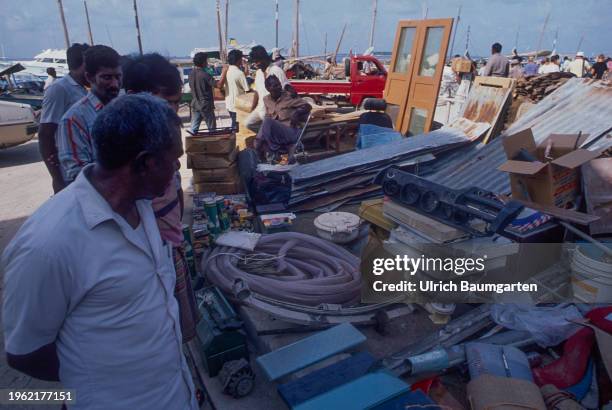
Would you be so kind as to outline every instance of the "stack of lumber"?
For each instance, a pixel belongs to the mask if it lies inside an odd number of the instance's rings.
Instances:
[[[225,195],[239,193],[241,189],[238,168],[236,160],[238,152],[236,145],[236,135],[230,128],[206,133],[200,133],[195,136],[187,136],[185,140],[185,150],[187,154],[187,167],[193,170],[193,184],[195,193],[208,192],[214,192],[220,195]]]
[[[570,73],[560,72],[545,74],[521,79],[517,81],[514,91],[514,98],[523,97],[527,97],[533,102],[538,102],[564,84],[575,75]]]

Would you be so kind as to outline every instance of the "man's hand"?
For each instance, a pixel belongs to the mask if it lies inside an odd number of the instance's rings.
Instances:
[[[292,98],[296,98],[298,97],[298,93],[297,92],[290,84],[286,84],[284,88],[284,90],[288,92],[288,93]]]

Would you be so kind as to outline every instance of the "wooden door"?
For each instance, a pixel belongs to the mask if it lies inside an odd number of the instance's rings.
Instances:
[[[406,135],[414,135],[429,131],[432,124],[446,55],[452,27],[453,19],[431,19],[433,20],[399,21],[393,52],[391,69],[385,89],[384,96],[390,106],[390,113],[395,119],[395,129]],[[411,36],[411,54],[406,58],[407,43]],[[397,110],[397,114],[393,113],[393,109]],[[407,61],[407,66],[403,63]]]
[[[399,22],[396,32],[391,62],[383,95],[389,107],[389,112],[397,130],[403,119],[403,112],[402,108],[405,106],[412,75],[412,65],[417,47],[417,39],[419,24],[418,20],[411,21],[405,20]]]

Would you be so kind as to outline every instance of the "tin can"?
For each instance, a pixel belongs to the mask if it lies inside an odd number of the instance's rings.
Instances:
[[[204,205],[208,220],[208,228],[210,233],[215,234],[219,233],[221,229],[220,230],[220,225],[218,211],[216,202],[214,198],[207,198],[204,203]]]
[[[225,206],[225,200],[223,196],[217,196],[215,199],[216,203],[219,221],[221,231],[227,231],[230,227],[230,221]]]
[[[195,257],[193,249],[192,234],[190,225],[183,224],[182,228],[184,239],[183,244],[186,262],[187,262],[187,269],[190,277],[193,281],[197,276]]]

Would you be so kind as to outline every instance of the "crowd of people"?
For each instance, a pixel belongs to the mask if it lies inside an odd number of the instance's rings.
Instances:
[[[612,72],[612,57],[607,57],[601,53],[596,57],[595,61],[592,65],[582,51],[577,52],[573,61],[566,55],[562,62],[559,55],[554,55],[543,58],[537,63],[535,55],[528,56],[526,62],[518,55],[509,59],[502,54],[502,45],[495,42],[492,46],[492,53],[485,65],[480,68],[478,75],[500,77],[508,77],[516,79],[532,77],[533,76],[558,72],[568,72],[579,78],[586,77],[596,79],[607,79],[610,72]]]
[[[8,365],[22,372],[42,380],[61,381],[64,388],[78,390],[78,408],[139,408],[197,408],[194,379],[186,359],[200,319],[185,257],[182,223],[183,205],[179,158],[183,155],[181,127],[178,111],[184,85],[178,69],[159,53],[125,57],[106,45],[73,44],[67,51],[68,74],[61,78],[50,77],[44,97],[39,129],[39,150],[50,175],[54,194],[26,221],[3,253],[1,263],[4,273],[3,321]],[[206,54],[198,53],[193,58],[194,68],[189,77],[192,93],[192,123],[188,132],[198,134],[202,120],[209,130],[216,128],[214,90],[221,89],[234,127],[236,123],[236,98],[248,92],[254,93],[253,111],[245,125],[258,131],[254,146],[263,155],[285,149],[291,156],[299,125],[310,112],[310,105],[297,96],[282,70],[262,46],[253,47],[248,59],[256,68],[253,92],[247,82],[242,51],[232,50],[218,82],[208,67]]]

